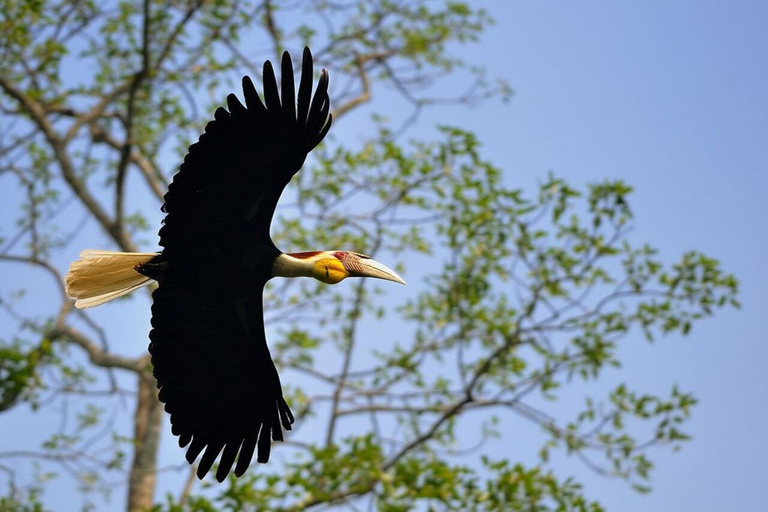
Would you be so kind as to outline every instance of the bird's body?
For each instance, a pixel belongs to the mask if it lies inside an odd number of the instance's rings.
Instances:
[[[202,453],[197,475],[202,479],[221,452],[216,479],[223,480],[236,462],[235,475],[243,475],[256,451],[259,463],[268,461],[272,440],[283,440],[282,428],[290,429],[294,419],[282,395],[279,377],[269,352],[264,331],[262,295],[265,283],[274,276],[308,276],[333,285],[348,276],[369,276],[403,282],[393,271],[363,255],[344,251],[283,254],[272,242],[269,231],[274,209],[285,186],[302,165],[309,151],[322,141],[330,126],[327,72],[323,70],[312,98],[312,57],[305,48],[297,104],[291,60],[287,53],[283,55],[281,94],[269,61],[264,66],[264,104],[247,76],[242,80],[246,107],[232,94],[227,99],[229,110],[218,109],[199,141],[191,146],[166,195],[163,210],[167,213],[160,234],[161,253],[114,253],[86,250],[67,275],[67,286],[78,307],[90,307],[106,302],[154,280],[160,286],[153,292],[152,323],[149,349],[161,399],[171,416],[172,429],[182,447],[188,446],[187,459],[191,464]]]

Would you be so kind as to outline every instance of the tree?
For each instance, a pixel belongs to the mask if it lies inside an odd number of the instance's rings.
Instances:
[[[85,506],[117,481],[127,488],[128,510],[159,509],[282,508],[296,510],[323,504],[371,501],[382,510],[406,510],[413,502],[450,509],[601,510],[600,504],[583,495],[579,483],[563,477],[548,462],[552,449],[575,455],[595,471],[625,479],[639,491],[647,490],[652,446],[678,446],[688,438],[683,427],[696,398],[676,387],[665,397],[646,394],[623,383],[606,396],[589,396],[575,417],[564,416],[553,405],[564,387],[597,379],[607,368],[619,366],[618,342],[642,333],[650,341],[670,332],[689,333],[694,321],[736,302],[737,282],[712,259],[695,251],[683,255],[675,265],[664,265],[652,247],[631,240],[631,186],[610,180],[577,190],[558,177],[548,176],[533,196],[506,184],[502,171],[486,160],[474,135],[456,126],[440,126],[433,141],[406,140],[408,122],[391,128],[376,112],[377,84],[388,85],[417,114],[435,103],[469,103],[509,96],[508,87],[486,83],[484,73],[451,56],[453,45],[477,40],[491,18],[463,3],[374,0],[366,2],[118,1],[1,1],[0,109],[0,177],[20,194],[19,218],[2,220],[0,264],[31,266],[51,278],[41,287],[0,297],[6,319],[0,342],[0,410],[9,418],[27,404],[43,415],[64,401],[68,428],[53,429],[37,451],[2,449],[0,464],[8,479],[2,506],[11,508],[40,502],[45,479],[63,470],[83,488]],[[331,136],[298,176],[276,219],[275,240],[285,248],[336,247],[430,262],[412,298],[396,308],[384,307],[378,286],[365,280],[340,289],[299,281],[275,282],[267,291],[270,344],[299,427],[277,451],[278,459],[224,485],[194,489],[192,475],[179,495],[156,496],[158,445],[166,427],[146,353],[120,353],[115,336],[89,313],[75,310],[62,292],[63,250],[84,231],[119,250],[152,249],[157,225],[147,217],[146,204],[159,209],[166,186],[187,146],[244,72],[257,77],[262,59],[311,44],[318,66],[330,69],[336,133],[342,132],[346,116],[369,103],[377,130],[364,142],[348,143]],[[533,465],[488,454],[482,443],[511,431],[510,423],[523,420],[542,427],[540,460]],[[451,98],[434,98],[431,87],[445,76],[464,77],[471,87]],[[111,412],[127,398],[135,405],[132,429],[110,422]],[[30,460],[37,464],[37,481],[16,469]]]

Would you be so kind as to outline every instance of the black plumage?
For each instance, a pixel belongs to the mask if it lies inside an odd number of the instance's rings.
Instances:
[[[249,77],[243,79],[245,106],[232,94],[227,97],[228,111],[220,107],[198,142],[192,145],[166,195],[163,209],[167,214],[159,234],[163,252],[151,263],[163,269],[161,275],[150,275],[160,282],[153,296],[151,341],[149,346],[160,399],[171,416],[172,431],[182,447],[188,446],[186,457],[191,464],[202,452],[197,474],[202,479],[221,452],[216,478],[222,482],[236,462],[235,475],[243,475],[256,451],[259,463],[269,460],[271,440],[282,440],[282,428],[290,429],[294,419],[282,395],[280,381],[266,342],[263,320],[262,291],[271,274],[271,265],[280,253],[271,240],[269,230],[274,210],[284,187],[302,166],[308,152],[321,142],[331,125],[327,72],[322,71],[314,97],[312,91],[313,64],[309,49],[304,50],[297,103],[292,63],[288,53],[283,54],[280,89],[269,61],[263,69],[264,100],[263,104]]]

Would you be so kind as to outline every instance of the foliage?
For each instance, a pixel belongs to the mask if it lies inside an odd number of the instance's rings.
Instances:
[[[287,194],[275,222],[275,241],[287,250],[340,247],[396,260],[411,283],[398,308],[383,306],[383,288],[364,280],[330,287],[303,280],[276,281],[267,289],[269,339],[300,428],[276,449],[275,460],[221,486],[207,481],[154,501],[154,510],[297,510],[327,504],[352,507],[367,502],[382,510],[500,510],[602,510],[572,478],[558,473],[552,453],[570,454],[601,474],[622,478],[639,491],[648,490],[653,447],[679,447],[688,437],[684,425],[696,400],[692,393],[675,388],[664,398],[622,383],[606,394],[592,384],[622,362],[622,345],[644,338],[651,342],[667,334],[689,335],[697,321],[736,303],[737,281],[713,259],[694,250],[672,262],[630,236],[632,187],[616,179],[579,187],[548,175],[533,194],[508,185],[511,179],[482,156],[481,144],[473,134],[454,126],[441,126],[433,140],[403,141],[403,129],[425,106],[509,97],[507,85],[486,83],[483,72],[452,56],[456,44],[476,41],[492,19],[468,3],[377,0],[347,3],[303,0],[290,3],[236,1],[0,1],[0,179],[18,192],[19,216],[0,224],[0,265],[29,264],[50,278],[48,286],[0,296],[8,327],[0,333],[0,410],[8,421],[24,404],[49,408],[61,403],[64,428],[54,429],[35,451],[1,450],[0,467],[9,482],[0,507],[41,509],[47,480],[74,478],[89,504],[95,491],[109,493],[115,480],[127,489],[129,510],[149,509],[154,491],[159,433],[166,430],[146,356],[124,355],[91,313],[74,311],[61,286],[62,253],[84,229],[120,250],[136,250],[153,237],[146,204],[157,207],[184,150],[243,72],[256,76],[264,54],[249,50],[268,35],[270,56],[311,43],[317,62],[331,71],[337,135],[344,133],[344,116],[374,99],[374,83],[388,83],[414,114],[395,130],[384,126],[356,146],[333,138],[318,149]],[[541,431],[538,461],[502,459],[495,447],[515,443],[508,434],[521,421],[533,422]],[[468,78],[470,89],[447,99],[430,96],[431,86],[445,76]],[[136,405],[132,431],[113,419],[126,398]],[[579,411],[564,411],[559,400],[567,389],[585,395]],[[32,460],[40,470],[20,471],[16,462]],[[28,300],[50,295],[58,294],[30,309]]]

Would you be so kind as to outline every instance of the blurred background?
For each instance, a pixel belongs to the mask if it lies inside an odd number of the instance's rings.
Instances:
[[[768,119],[767,6],[761,2],[606,3],[602,2],[228,1],[23,2],[0,0],[0,188],[0,508],[68,510],[158,509],[595,510],[751,510],[768,501],[768,413],[765,402],[768,349],[762,341],[761,305],[768,303],[766,288]],[[239,80],[246,73],[258,84],[262,62],[288,50],[297,63],[304,44],[330,73],[334,127],[284,194],[272,230],[282,250],[347,249],[370,253],[402,273],[408,287],[346,282],[332,288],[305,282],[275,282],[266,292],[267,337],[298,424],[268,463],[222,485],[195,480],[157,402],[147,354],[151,298],[146,292],[84,313],[73,309],[60,284],[68,266],[83,248],[156,251],[162,197],[186,150],[231,91],[242,98]]]

